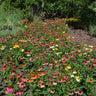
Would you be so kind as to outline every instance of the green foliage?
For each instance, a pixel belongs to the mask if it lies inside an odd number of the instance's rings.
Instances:
[[[96,25],[90,25],[89,28],[89,33],[94,36],[96,36]]]
[[[34,14],[35,15],[40,16],[41,12],[45,12],[46,13],[45,15],[47,18],[56,17],[56,16],[61,17],[71,17],[78,14],[79,13],[81,9],[88,7],[88,5],[90,2],[90,0],[4,0],[0,2],[3,4],[4,4],[5,9],[16,8],[21,8],[19,9],[23,10],[25,19],[26,18],[33,19]],[[8,6],[5,6],[6,5]]]
[[[81,26],[85,29],[89,30],[89,27],[92,23],[92,25],[96,25],[96,11],[95,13],[92,9],[86,8],[85,10],[81,10],[80,14]]]
[[[21,21],[23,19],[23,15],[22,11],[20,11],[19,9],[11,10],[7,10],[6,12],[3,6],[4,5],[0,5],[0,30],[8,28],[16,27],[14,26],[18,25],[18,21]]]

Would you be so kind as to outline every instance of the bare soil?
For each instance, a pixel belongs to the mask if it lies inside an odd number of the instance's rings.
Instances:
[[[69,30],[69,35],[72,37],[74,37],[74,41],[78,41],[88,45],[96,45],[96,37],[94,37],[91,35],[90,35],[88,31],[81,29],[77,29],[70,27]]]

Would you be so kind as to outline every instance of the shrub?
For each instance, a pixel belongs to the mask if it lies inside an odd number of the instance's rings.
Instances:
[[[18,21],[21,21],[23,18],[23,12],[20,10],[19,9],[9,10],[6,11],[4,8],[4,6],[0,5],[0,30],[2,30],[3,28],[3,30],[7,28],[11,28],[16,26],[17,24],[18,26]]]
[[[94,36],[96,36],[96,25],[90,25],[89,28],[89,33]]]

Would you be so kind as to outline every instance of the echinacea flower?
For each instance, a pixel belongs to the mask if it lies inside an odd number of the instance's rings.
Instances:
[[[75,94],[71,91],[70,93],[69,91],[69,95],[73,95]]]
[[[83,93],[83,91],[81,90],[77,93],[80,95],[84,94]]]
[[[96,66],[96,62],[93,62],[93,66]]]
[[[75,70],[74,69],[73,74],[76,74],[78,72]]]
[[[50,93],[54,94],[55,92],[55,90],[53,89],[49,91],[51,92]]]
[[[6,89],[5,94],[9,94],[9,93],[13,92],[13,90],[12,86],[8,86]]]
[[[13,94],[14,96],[23,95],[23,94],[22,90],[17,91],[16,89],[15,92]]]
[[[26,50],[22,49],[21,48],[21,52],[24,52]]]
[[[93,80],[91,79],[88,80],[89,83],[93,83]]]
[[[76,93],[80,92],[76,89],[75,92]]]
[[[7,66],[5,66],[4,65],[3,70],[6,70],[7,68]]]
[[[57,85],[57,82],[55,81],[54,80],[53,85]]]
[[[3,50],[5,49],[6,45],[3,45],[0,49]]]
[[[45,86],[43,82],[40,86],[42,88],[46,87]]]
[[[16,44],[16,46],[15,44],[13,48],[15,48],[13,49],[20,48],[19,45]]]
[[[17,74],[17,78],[20,78],[21,76],[21,74]]]
[[[80,80],[79,76],[75,76],[76,81],[79,82]]]

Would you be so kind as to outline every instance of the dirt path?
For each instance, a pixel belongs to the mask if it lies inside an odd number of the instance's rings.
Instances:
[[[83,44],[91,45],[95,45],[96,43],[96,37],[91,36],[87,31],[81,29],[77,29],[69,28],[70,32],[69,30],[69,35],[72,37],[74,37],[74,41],[79,41],[85,43]]]

